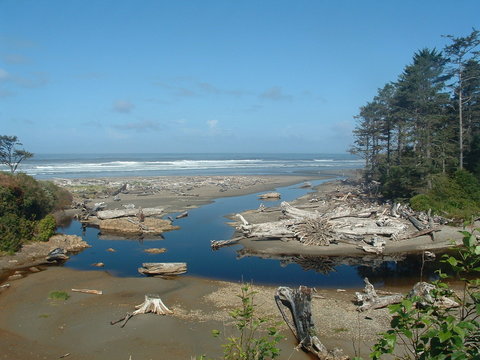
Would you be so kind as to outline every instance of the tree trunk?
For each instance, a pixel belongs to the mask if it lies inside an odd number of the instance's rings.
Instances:
[[[312,317],[311,307],[312,289],[301,285],[298,290],[293,290],[287,287],[279,287],[276,292],[275,300],[280,311],[285,321],[297,339],[302,349],[311,353],[321,359],[348,359],[348,357],[342,355],[340,351],[336,349],[332,352],[328,351],[326,347],[322,344],[315,334],[316,334],[315,326]],[[283,311],[286,306],[290,311],[291,318]]]

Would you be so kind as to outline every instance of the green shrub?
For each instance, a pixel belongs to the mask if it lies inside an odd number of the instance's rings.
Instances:
[[[49,214],[53,211],[69,205],[71,202],[72,198],[69,192],[48,181],[38,181],[28,175],[20,173],[16,174],[12,174],[0,172],[0,251],[10,252],[19,250],[22,244],[26,241],[34,239],[41,241],[47,241],[54,233],[56,224],[54,218]]]
[[[39,221],[38,222],[36,228],[36,233],[35,240],[45,242],[49,240],[49,238],[55,234],[56,226],[56,222],[54,216],[50,214],[44,218]]]
[[[468,220],[480,214],[480,184],[476,178],[470,173],[464,170],[456,172],[451,178],[445,175],[437,175],[432,177],[432,189],[426,193],[414,196],[410,200],[410,204],[414,210],[423,211],[427,211],[430,209],[436,214],[453,218],[459,220]]]
[[[51,291],[49,294],[49,299],[56,300],[67,300],[71,297],[70,296],[67,292],[63,291]]]
[[[32,238],[35,223],[12,213],[0,216],[0,251],[11,253],[19,250],[22,244],[26,241]]]
[[[239,297],[241,301],[241,305],[237,308],[231,311],[230,315],[234,321],[234,325],[237,331],[237,336],[233,335],[226,337],[227,343],[221,346],[224,348],[224,355],[223,359],[230,360],[255,360],[274,359],[280,356],[280,350],[276,345],[285,337],[280,334],[276,324],[272,323],[272,320],[266,317],[261,317],[256,314],[256,306],[254,303],[254,297],[255,293],[248,284],[243,284]],[[212,334],[216,337],[220,337],[220,331],[213,329]],[[206,360],[206,356],[201,356],[198,360]]]
[[[375,360],[380,359],[387,354],[391,358],[414,359],[479,359],[480,345],[480,278],[480,245],[475,235],[465,231],[463,241],[464,247],[459,251],[457,256],[445,255],[442,261],[451,266],[454,273],[464,284],[462,293],[458,296],[442,279],[446,278],[445,274],[438,272],[440,280],[433,283],[436,287],[431,293],[432,301],[427,301],[418,297],[404,299],[401,303],[389,306],[390,311],[393,315],[391,322],[391,329],[382,335],[374,346],[370,357]],[[453,297],[456,302],[460,305],[459,309],[446,308],[439,305],[443,296]],[[400,357],[396,353],[398,343],[404,346],[402,351],[404,355]]]

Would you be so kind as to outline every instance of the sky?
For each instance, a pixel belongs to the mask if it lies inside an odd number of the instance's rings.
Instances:
[[[0,0],[0,135],[17,135],[26,150],[36,153],[310,153],[345,153],[353,142],[352,132],[359,109],[374,97],[378,89],[395,80],[412,58],[415,51],[426,47],[441,49],[449,42],[442,35],[464,36],[480,26],[480,0],[378,0],[238,0]]]

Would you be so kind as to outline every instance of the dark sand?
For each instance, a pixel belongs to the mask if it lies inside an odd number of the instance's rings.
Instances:
[[[0,294],[0,359],[56,359],[70,352],[70,359],[130,359],[188,359],[196,355],[206,354],[215,357],[221,354],[220,344],[225,342],[222,338],[216,339],[211,336],[211,329],[227,330],[230,335],[228,311],[239,304],[238,293],[241,285],[179,276],[175,281],[156,278],[117,278],[100,271],[76,271],[59,267],[55,267],[11,282],[11,287]],[[386,309],[358,315],[352,302],[353,290],[342,292],[317,290],[327,299],[313,299],[314,316],[321,340],[329,347],[340,346],[353,356],[352,341],[357,338],[366,354],[365,346],[389,323]],[[140,315],[132,318],[123,329],[118,325],[110,325],[110,321],[119,319],[143,302],[144,294],[159,294],[164,302],[176,314],[163,316],[150,314]],[[274,302],[275,287],[254,287],[258,292],[256,299],[260,313],[281,320]],[[282,325],[283,332],[288,339],[281,343],[283,359],[309,359],[308,355],[294,349],[295,343],[289,331]],[[64,290],[72,296],[66,301],[48,299],[50,291]],[[71,292],[71,288],[81,288],[103,290],[103,296]],[[373,320],[364,320],[367,315]]]

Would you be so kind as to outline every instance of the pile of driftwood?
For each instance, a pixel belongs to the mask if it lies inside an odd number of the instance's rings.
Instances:
[[[407,295],[399,294],[390,294],[383,296],[378,295],[373,285],[369,282],[368,278],[364,278],[365,287],[362,293],[356,292],[355,295],[356,299],[355,299],[358,306],[357,311],[363,311],[382,308],[392,304],[399,303],[406,298],[413,298],[420,299],[420,304],[433,304],[439,307],[450,308],[459,306],[459,304],[453,300],[445,296],[434,299],[432,295],[432,291],[435,290],[435,286],[426,282],[419,282],[414,285],[412,289]]]
[[[349,193],[331,202],[321,202],[300,207],[294,207],[286,202],[282,202],[280,210],[283,215],[281,219],[265,223],[251,224],[240,214],[235,215],[242,221],[236,229],[243,235],[232,240],[222,241],[212,241],[212,248],[217,248],[234,243],[244,238],[295,240],[305,245],[326,246],[335,243],[341,242],[353,245],[367,252],[378,254],[383,252],[387,240],[403,240],[429,234],[433,241],[434,232],[438,231],[438,225],[446,223],[445,219],[438,217],[433,217],[428,214],[415,212],[407,206],[398,204],[384,204],[380,205],[372,202],[366,202],[350,196],[348,203]]]

